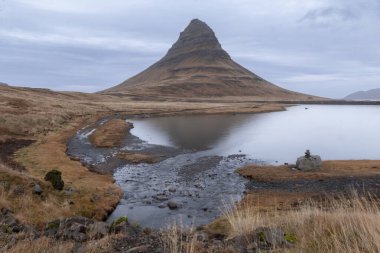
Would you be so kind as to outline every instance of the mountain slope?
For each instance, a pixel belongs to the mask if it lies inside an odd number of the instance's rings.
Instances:
[[[108,94],[124,94],[146,96],[181,97],[210,97],[233,96],[253,96],[263,99],[269,98],[288,99],[310,99],[311,97],[306,95],[286,90],[271,83],[256,75],[233,61],[227,52],[222,49],[221,45],[210,27],[205,23],[195,18],[180,35],[178,40],[169,50],[163,58],[142,72],[131,78],[116,86],[101,92]]]
[[[346,100],[380,100],[380,88],[376,89],[374,89],[366,91],[360,91],[353,93],[349,95],[344,98]]]

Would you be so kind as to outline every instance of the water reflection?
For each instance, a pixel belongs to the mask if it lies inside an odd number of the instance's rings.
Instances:
[[[249,121],[252,121],[256,115],[209,115],[195,116],[190,116],[160,117],[154,118],[133,120],[135,127],[132,131],[133,134],[150,143],[162,145],[169,145],[187,149],[201,150],[211,148],[222,139],[229,135],[233,129],[235,129]]]
[[[380,127],[380,106],[357,106],[315,105],[309,106],[307,111],[304,106],[289,107],[288,111],[251,115],[237,115],[193,116],[138,119],[134,120],[135,128],[132,133],[149,142],[164,145],[170,145],[192,149],[202,149],[209,148],[209,154],[226,155],[241,153],[246,154],[253,158],[271,162],[294,162],[297,156],[302,155],[305,149],[309,149],[314,153],[321,155],[323,159],[380,159],[380,136],[377,131]]]

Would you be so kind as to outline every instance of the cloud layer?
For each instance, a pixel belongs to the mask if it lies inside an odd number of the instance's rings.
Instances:
[[[380,87],[380,3],[376,0],[359,1],[355,0],[275,0],[271,1],[249,0],[211,0],[207,1],[195,0],[159,0],[155,1],[143,0],[115,0],[109,1],[95,0],[67,1],[51,0],[0,0],[0,81],[16,85],[51,88],[58,90],[75,90],[89,92],[94,92],[117,84],[139,72],[162,57],[192,18],[200,18],[213,28],[222,45],[236,61],[264,78],[285,88],[317,95],[339,98],[358,90],[365,90]]]

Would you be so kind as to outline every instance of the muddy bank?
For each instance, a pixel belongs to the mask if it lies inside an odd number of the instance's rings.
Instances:
[[[239,174],[249,179],[249,183],[247,183],[247,194],[243,201],[256,206],[258,210],[275,209],[291,209],[296,207],[305,201],[311,199],[317,202],[327,199],[346,195],[351,197],[353,192],[357,194],[366,196],[368,193],[376,199],[380,198],[380,172],[379,161],[364,161],[324,161],[321,171],[314,171],[304,172],[293,170],[288,166],[251,165],[237,170]]]
[[[3,162],[4,164],[17,171],[25,171],[25,167],[22,165],[14,161],[12,157],[15,153],[18,150],[34,143],[36,141],[32,140],[26,140],[20,139],[22,140],[16,139],[6,139],[8,140],[0,141],[0,162]]]
[[[112,115],[104,118],[90,125],[79,130],[72,137],[68,139],[66,153],[71,159],[79,161],[91,171],[96,173],[105,174],[113,174],[117,168],[129,163],[134,163],[131,155],[129,158],[127,154],[133,154],[135,157],[138,156],[146,158],[150,157],[159,158],[158,161],[184,153],[185,151],[170,147],[166,147],[157,145],[150,145],[141,140],[127,131],[122,135],[118,136],[118,145],[113,147],[113,145],[106,147],[93,145],[90,139],[92,135],[98,129],[108,122],[117,119],[118,115]]]
[[[250,165],[246,167],[238,169],[237,172],[241,175],[254,181],[263,182],[277,182],[291,180],[324,180],[345,177],[358,177],[356,178],[374,176],[380,176],[380,160],[336,160],[334,161],[323,161],[321,170],[309,171],[305,172],[294,169],[291,169],[296,165],[283,165],[279,166],[265,165]]]

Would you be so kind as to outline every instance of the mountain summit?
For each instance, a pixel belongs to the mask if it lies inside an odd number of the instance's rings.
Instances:
[[[180,98],[185,97],[189,98],[202,97],[251,96],[261,100],[270,99],[306,99],[311,97],[306,95],[286,90],[270,83],[241,66],[232,60],[228,53],[223,49],[212,29],[206,23],[194,18],[181,34],[178,39],[163,58],[142,72],[131,78],[116,86],[101,92],[105,94],[124,95],[132,95],[146,97],[169,97]]]
[[[190,56],[199,55],[203,57],[216,58],[221,58],[230,59],[230,56],[222,48],[212,29],[205,23],[197,19],[193,19],[190,23],[185,30],[181,33],[179,38],[175,44],[171,47],[166,55],[163,60],[181,56]]]

